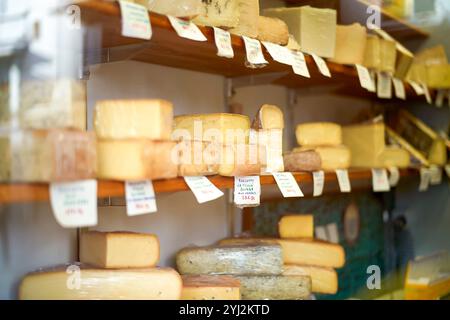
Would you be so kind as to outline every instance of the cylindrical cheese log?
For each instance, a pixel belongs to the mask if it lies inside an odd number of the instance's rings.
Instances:
[[[183,281],[182,300],[240,300],[240,282],[235,278],[229,276],[217,275],[185,275],[181,277]]]
[[[296,129],[296,135],[297,141],[300,146],[337,146],[342,144],[342,130],[340,125],[333,123],[321,122],[323,123],[307,123],[298,125]]]
[[[290,152],[283,156],[285,170],[289,172],[312,171],[316,171],[321,169],[321,160],[320,155],[316,152],[312,150],[306,150],[308,151]]]
[[[321,169],[327,171],[333,171],[337,169],[346,169],[350,167],[351,161],[351,153],[348,147],[344,146],[329,146],[331,147],[323,146],[318,147],[305,147],[295,148],[293,152],[302,152],[313,151],[319,154],[321,162]]]
[[[265,41],[278,44],[284,46],[288,44],[289,40],[289,32],[287,24],[283,21],[281,19],[261,16],[259,16],[258,21],[258,40]]]
[[[334,294],[338,292],[338,279],[337,272],[331,268],[311,266],[301,265],[284,265],[283,270],[283,275],[298,275],[308,276],[311,278],[312,286],[312,293]]]
[[[228,246],[196,247],[185,248],[178,252],[176,259],[177,267],[178,271],[182,274],[189,274],[193,275],[204,274],[280,274],[282,270],[282,260],[281,247],[275,243],[275,244],[248,245]]]

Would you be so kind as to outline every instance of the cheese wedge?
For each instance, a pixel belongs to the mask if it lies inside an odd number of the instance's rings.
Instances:
[[[97,136],[102,139],[146,138],[156,140],[170,140],[172,127],[173,115],[173,107],[170,102],[163,100],[107,100],[100,101],[96,104],[94,116],[94,124]]]
[[[300,276],[298,275],[308,276],[311,278],[312,284],[311,290],[313,293],[332,294],[336,294],[338,290],[338,278],[337,273],[334,269],[330,268],[310,266],[300,265],[284,265],[283,270],[283,275],[288,276],[286,275],[294,276],[292,275]]]
[[[336,29],[336,48],[334,57],[331,61],[342,64],[358,64],[362,65],[364,62],[364,57],[366,46],[367,32],[366,28],[357,23],[349,25],[338,25]]]
[[[325,146],[315,147],[304,147],[294,148],[293,152],[302,152],[313,151],[319,154],[321,161],[321,169],[325,171],[333,171],[337,169],[346,169],[350,167],[351,161],[351,154],[350,149],[346,146],[341,146],[329,147]]]
[[[179,158],[178,172],[178,176],[204,176],[218,174],[220,165],[222,146],[216,143],[196,141],[179,141],[176,147],[179,153],[178,160]]]
[[[202,5],[200,9],[200,14],[194,18],[193,23],[200,25],[230,28],[238,26],[240,15],[239,2],[235,0],[202,0]]]
[[[285,22],[280,19],[268,17],[260,16],[258,18],[258,40],[263,41],[269,42],[285,46],[289,43],[289,32],[288,27]]]
[[[286,215],[282,216],[279,222],[278,227],[279,234],[281,238],[314,238],[314,215],[298,215]]]
[[[236,145],[223,145],[222,147],[221,160],[219,168],[219,174],[223,176],[244,176],[259,175],[263,167],[266,167],[266,158],[265,149],[257,145],[238,144]]]
[[[261,106],[256,115],[254,120],[252,124],[252,128],[257,129],[262,129],[266,130],[275,129],[284,129],[284,116],[282,110],[278,107],[274,105],[264,104],[266,105]]]
[[[158,263],[160,254],[159,241],[156,235],[150,234],[143,234],[127,232],[102,232],[91,231],[81,233],[80,246],[80,262],[101,268],[135,268],[154,267]]]
[[[305,151],[297,151],[286,153],[283,157],[285,170],[288,172],[314,171],[320,170],[322,166],[321,163],[321,158],[318,152],[311,150]]]
[[[234,27],[229,31],[234,34],[254,38],[258,37],[258,31],[259,7],[259,0],[235,0],[238,4],[239,18],[237,26]]]
[[[340,125],[333,123],[322,122],[324,123],[307,123],[298,125],[296,129],[296,135],[297,141],[300,146],[337,146],[342,144],[342,130]]]
[[[240,300],[241,297],[240,292],[240,281],[230,276],[214,276],[208,275],[188,276],[184,276],[182,276],[183,286],[181,300]]]
[[[247,245],[227,246],[195,247],[191,247],[185,248],[178,252],[176,258],[177,269],[182,274],[194,275],[207,274],[280,274],[282,270],[282,262],[281,247],[275,243],[273,244]]]
[[[68,265],[31,273],[25,276],[22,280],[19,287],[19,300],[26,300],[147,300],[177,300],[181,298],[182,284],[181,276],[174,270],[169,268],[149,268],[114,270],[110,269],[98,269],[87,266]]]
[[[126,139],[124,140],[99,140],[97,144],[98,162],[98,177],[102,179],[121,180],[131,181],[165,179],[173,178],[177,176],[178,169],[177,164],[178,162],[176,148],[176,142],[166,141],[154,141],[146,139]]]

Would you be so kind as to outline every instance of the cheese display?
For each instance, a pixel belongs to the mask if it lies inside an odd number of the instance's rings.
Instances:
[[[122,300],[126,299],[133,300],[180,300],[182,289],[182,281],[180,276],[175,270],[168,268],[111,269],[98,269],[81,265],[67,265],[31,273],[25,276],[22,280],[19,287],[19,299],[24,300]],[[72,268],[73,272],[68,272]],[[79,268],[79,273],[75,270]]]
[[[0,136],[0,153],[2,156],[2,160],[0,164],[0,181],[6,181],[29,182],[57,182],[88,179],[96,178],[97,167],[95,136],[89,132],[57,129],[55,130],[45,130],[15,131],[4,136]]]
[[[257,129],[262,129],[266,130],[275,129],[284,129],[284,116],[282,110],[278,107],[274,105],[264,104],[258,111],[252,124],[252,128]]]
[[[450,64],[445,64],[447,65],[435,65],[429,66],[426,68],[427,74],[427,85],[431,88],[446,89],[450,89]]]
[[[204,176],[218,174],[220,166],[222,147],[218,143],[195,141],[181,141],[177,143],[178,159],[179,159],[178,168],[178,176]]]
[[[176,142],[164,141],[154,141],[146,139],[125,139],[121,140],[99,140],[97,144],[98,166],[98,177],[102,179],[137,181],[142,180],[168,179],[176,177],[178,169],[177,164],[178,162],[176,150]]]
[[[154,234],[143,234],[127,232],[102,232],[90,231],[81,233],[80,244],[80,261],[93,266],[103,268],[133,268],[154,267],[158,263],[160,254],[159,249],[159,240]]]
[[[334,62],[342,64],[357,64],[362,65],[364,62],[364,57],[366,45],[367,33],[366,27],[361,26],[358,22],[350,25],[338,25],[336,29],[336,45],[335,54],[333,59],[330,59]]]
[[[240,281],[230,276],[216,275],[182,275],[183,285],[181,300],[240,300],[241,296],[240,291]]]
[[[367,37],[365,53],[364,54],[364,63],[363,61],[364,66],[370,69],[378,70],[380,68],[381,64],[381,56],[380,52],[381,48],[380,49],[381,45],[380,43],[381,41],[379,37],[375,35],[368,35]]]
[[[219,167],[219,174],[223,176],[244,176],[259,175],[262,170],[266,165],[266,158],[265,149],[257,145],[239,144],[232,145],[222,145],[221,159]]]
[[[399,147],[393,146],[387,146],[382,153],[380,157],[381,166],[387,168],[394,167],[401,168],[405,168],[409,167],[411,162],[410,159],[411,158],[409,152]]]
[[[320,155],[316,151],[310,150],[305,151],[295,151],[284,154],[283,159],[284,163],[284,167],[287,172],[315,171],[320,170],[322,166],[321,161]]]
[[[298,214],[296,215],[286,215],[282,216],[279,222],[278,226],[279,234],[281,238],[314,238],[314,215],[302,215]]]
[[[298,42],[302,51],[311,54],[315,54],[322,57],[329,58],[334,57],[335,52],[336,36],[337,14],[335,10],[329,9],[320,9],[307,6],[301,7],[264,9],[264,15],[281,19],[287,24],[290,32]]]
[[[191,247],[185,248],[178,252],[176,258],[177,269],[182,274],[194,275],[205,274],[280,274],[282,270],[282,263],[281,247],[275,243],[274,244],[246,245],[215,246],[205,247]]]
[[[202,0],[202,4],[200,10],[200,14],[193,20],[196,24],[200,25],[230,28],[238,26],[240,16],[239,1],[233,0]]]
[[[285,46],[289,43],[289,32],[288,27],[285,22],[277,18],[273,18],[269,17],[259,16],[258,19],[258,33],[257,38],[261,41],[265,41]]]
[[[234,34],[254,38],[258,37],[258,21],[260,12],[259,9],[259,0],[235,0],[238,4],[239,17],[238,24],[234,27],[230,29],[230,32]]]
[[[335,146],[327,147],[329,146],[311,147],[302,147],[294,148],[293,153],[299,153],[311,151],[315,152],[319,155],[321,162],[321,169],[327,171],[333,171],[337,169],[346,169],[350,167],[351,161],[351,150],[346,146],[343,145],[339,146]]]
[[[337,272],[331,268],[311,266],[297,265],[284,265],[283,270],[283,275],[297,275],[310,276],[312,284],[311,290],[313,293],[332,294],[337,293],[338,289],[338,279]]]
[[[247,300],[298,300],[309,299],[311,292],[311,280],[308,276],[288,275],[265,275],[261,276],[251,275],[239,275],[241,276],[236,276],[239,280],[241,284],[241,291],[242,299]]]
[[[304,147],[311,146],[338,146],[342,144],[342,130],[340,125],[333,123],[324,122],[322,123],[307,123],[298,125],[296,129],[296,135],[297,141],[299,145]]]
[[[138,2],[147,7],[150,11],[158,13],[158,14],[175,16],[176,17],[195,17],[199,14],[202,7],[202,0],[150,0],[138,0]]]
[[[157,140],[171,140],[173,116],[173,107],[170,102],[162,100],[106,100],[100,101],[96,104],[94,118],[94,124],[97,136],[102,139],[117,139],[140,138],[145,138]]]

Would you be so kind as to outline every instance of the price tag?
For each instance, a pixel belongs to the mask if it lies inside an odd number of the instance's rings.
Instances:
[[[425,93],[422,86],[420,85],[416,82],[412,81],[408,81],[408,82],[414,90],[417,95],[420,96],[425,94]]]
[[[121,11],[122,23],[122,36],[149,40],[152,36],[152,30],[149,16],[147,8],[141,5],[125,1],[119,1]]]
[[[396,78],[392,78],[393,83],[395,92],[395,96],[399,99],[406,100],[406,94],[404,84],[402,80]]]
[[[430,173],[430,185],[438,185],[442,183],[442,180],[443,172],[441,168],[435,165],[431,165],[429,169]]]
[[[390,191],[390,186],[388,178],[387,170],[385,169],[372,169],[372,179],[373,191],[376,192],[386,192]]]
[[[394,187],[398,185],[400,178],[400,173],[398,169],[399,168],[394,167],[390,167],[392,168],[389,168],[389,185],[392,187]]]
[[[233,58],[234,56],[234,52],[232,47],[231,36],[229,32],[219,28],[215,27],[214,26],[214,31],[215,43],[218,50],[217,55],[221,57],[229,58]]]
[[[157,210],[156,202],[155,197],[153,185],[151,181],[140,181],[138,182],[126,182],[125,185],[126,205],[127,209],[127,216],[133,216],[156,212]]]
[[[328,241],[332,243],[338,244],[339,242],[339,234],[338,227],[336,223],[331,223],[326,226],[328,237]]]
[[[375,85],[370,74],[369,70],[365,67],[361,65],[357,64],[355,65],[357,70],[357,71],[361,87],[362,87],[368,90],[371,89],[375,90]]]
[[[346,193],[352,192],[351,191],[351,187],[350,180],[348,175],[348,171],[345,169],[339,169],[335,171],[337,176],[338,181],[341,192]]]
[[[197,200],[200,204],[217,199],[223,196],[223,192],[210,182],[210,180],[204,176],[196,176],[192,177],[183,177],[186,183],[194,194]]]
[[[321,74],[325,76],[326,77],[330,77],[331,79],[331,74],[329,69],[324,59],[320,57],[315,54],[311,54]]]
[[[295,74],[300,75],[304,77],[310,78],[310,74],[307,65],[304,54],[302,52],[296,51],[291,51],[292,57],[292,67]]]
[[[324,241],[328,241],[327,233],[325,227],[321,226],[319,226],[315,228],[315,238]]]
[[[262,50],[260,42],[257,40],[249,38],[245,36],[242,36],[245,45],[246,51],[247,60],[249,64],[256,65],[266,64],[268,63],[265,59]]]
[[[83,180],[83,181],[56,183],[50,183],[50,203],[56,220],[62,227],[67,228],[87,227],[97,225],[97,180]]]
[[[419,191],[422,192],[426,191],[428,190],[431,178],[430,170],[428,168],[422,167],[420,169],[420,180]]]
[[[234,184],[234,200],[235,204],[239,207],[245,207],[258,206],[260,203],[260,196],[261,192],[260,181],[260,176],[248,176],[246,177],[235,177]]]
[[[207,39],[197,26],[191,21],[189,21],[183,20],[169,15],[167,16],[172,26],[180,37],[196,41],[207,41]]]
[[[378,72],[378,74],[377,79],[378,77],[377,86],[377,92],[378,98],[383,99],[391,99],[392,97],[392,91],[391,78],[389,74],[382,72]]]
[[[446,95],[446,91],[444,90],[438,90],[436,96],[435,105],[440,108],[443,107],[444,101]]]
[[[291,52],[292,51],[287,48],[273,43],[263,41],[262,43],[273,59],[278,62],[283,64],[292,65],[293,63],[293,58]]]
[[[428,88],[425,84],[422,84],[423,89],[426,99],[426,100],[428,104],[432,104],[432,100],[429,89]]]
[[[298,197],[305,197],[294,177],[291,172],[280,172],[278,173],[273,173],[273,175],[280,190],[285,198]]]
[[[370,70],[370,78],[371,76],[373,86],[369,88],[366,88],[369,92],[376,93],[377,90],[376,85],[377,81],[376,80],[376,72],[372,70],[371,72]]]
[[[325,178],[324,171],[316,171],[318,172],[313,172],[313,196],[316,197],[320,196],[323,194],[324,184]]]
[[[446,165],[445,168],[446,173],[449,179],[450,177],[450,165]]]

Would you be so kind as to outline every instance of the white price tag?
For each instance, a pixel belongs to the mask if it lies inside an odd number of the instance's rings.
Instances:
[[[377,90],[376,85],[377,82],[376,77],[376,72],[372,70],[371,72],[370,70],[370,76],[372,80],[372,84],[373,84],[370,88],[366,88],[369,92],[376,93]]]
[[[431,95],[429,89],[426,85],[427,84],[422,84],[423,89],[426,99],[426,100],[428,104],[432,104],[432,100]]]
[[[311,54],[321,74],[327,77],[330,77],[331,79],[331,74],[329,69],[325,60],[319,56],[315,54]]]
[[[260,176],[248,176],[246,177],[235,177],[234,184],[234,202],[238,207],[257,206],[260,204],[260,193],[261,195]]]
[[[50,184],[50,203],[56,220],[62,227],[67,228],[87,227],[97,225],[97,180],[84,180],[82,181],[71,182],[53,183]]]
[[[391,79],[390,75],[384,72],[378,72],[377,79],[378,79],[377,84],[377,92],[378,98],[383,99],[391,99],[392,97],[392,86]]]
[[[128,216],[134,216],[143,214],[152,213],[157,211],[155,196],[153,185],[151,181],[140,181],[136,182],[125,182],[125,190],[127,213]]]
[[[233,58],[234,56],[234,52],[232,47],[231,36],[229,32],[219,28],[215,27],[214,26],[214,31],[215,43],[218,50],[217,55],[221,57],[229,58]]]
[[[316,197],[321,196],[323,193],[325,177],[324,171],[316,171],[318,172],[313,172],[313,196]]]
[[[396,78],[392,78],[393,83],[395,92],[395,96],[399,99],[406,100],[406,94],[404,84],[402,80]]]
[[[400,174],[399,169],[395,167],[391,167],[390,169],[389,167],[389,185],[392,187],[394,187],[398,185],[400,178]]]
[[[310,74],[307,65],[304,54],[302,52],[296,51],[291,51],[292,57],[292,67],[295,74],[300,75],[304,77],[310,78]]]
[[[319,226],[315,228],[315,238],[319,240],[326,241],[328,241],[327,233],[325,227],[321,226]]]
[[[429,169],[430,173],[430,185],[438,185],[442,183],[443,169],[435,165],[431,165]]]
[[[446,91],[444,90],[438,90],[436,96],[435,105],[440,108],[443,107],[444,101],[446,95]]]
[[[256,65],[266,64],[268,63],[265,59],[262,51],[261,44],[258,40],[252,39],[245,36],[242,36],[245,45],[246,51],[247,60],[249,64]]]
[[[370,74],[369,70],[365,67],[361,65],[357,64],[355,66],[357,70],[358,75],[361,87],[362,87],[368,90],[373,88],[374,91],[375,89],[375,85]]]
[[[197,200],[200,204],[217,199],[223,196],[223,192],[214,185],[211,182],[207,177],[203,176],[195,176],[193,177],[183,177],[186,183],[194,194]]]
[[[388,178],[387,170],[385,169],[372,169],[372,179],[373,191],[376,192],[386,192],[390,191],[390,186]]]
[[[336,173],[340,189],[340,191],[344,193],[348,193],[351,192],[351,187],[350,180],[348,175],[348,171],[345,169],[339,169],[335,171]]]
[[[422,192],[426,191],[428,190],[431,178],[431,173],[429,169],[424,167],[421,167],[420,170],[420,180],[419,191]]]
[[[278,62],[283,64],[292,65],[293,63],[293,58],[291,52],[292,51],[287,48],[273,43],[263,41],[262,43],[273,59]]]
[[[126,37],[130,37],[148,40],[152,38],[152,30],[149,16],[147,8],[141,5],[125,1],[119,1],[121,11],[122,29],[122,35]]]
[[[446,165],[445,168],[446,173],[449,179],[450,177],[450,165]]]
[[[294,177],[291,172],[280,172],[278,173],[273,173],[274,178],[280,190],[285,198],[298,197],[305,197]]]
[[[169,15],[167,16],[172,26],[180,37],[196,41],[207,41],[207,39],[201,31],[192,21],[189,21],[183,20]]]
[[[339,234],[338,227],[336,223],[331,223],[326,226],[328,237],[328,241],[332,243],[337,244],[339,243]]]
[[[420,85],[416,82],[412,81],[408,81],[408,82],[414,90],[417,95],[420,96],[425,94],[425,93],[422,86]]]

